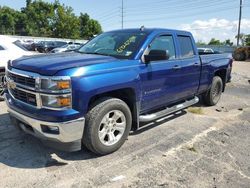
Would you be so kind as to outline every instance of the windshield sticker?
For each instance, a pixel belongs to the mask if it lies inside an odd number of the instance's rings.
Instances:
[[[125,50],[127,46],[131,44],[133,42],[135,42],[136,36],[131,36],[125,43],[118,48],[117,49],[116,51],[119,53],[121,53]]]

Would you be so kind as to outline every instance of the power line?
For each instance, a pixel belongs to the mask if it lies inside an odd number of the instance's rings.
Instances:
[[[173,16],[163,16],[155,18],[145,19],[129,20],[124,21],[127,22],[140,22],[144,21],[145,22],[154,21],[162,19],[183,19],[183,17],[179,17],[175,15],[171,15]],[[197,12],[193,14],[189,14],[185,15],[186,14],[182,15],[186,18],[187,17],[198,16],[198,15],[203,13],[210,14],[214,14],[214,12],[208,11],[199,11],[201,12]],[[220,7],[221,8],[223,9],[214,9],[213,11],[219,12],[223,12],[228,10],[235,9],[235,6],[232,6],[228,7],[222,7],[224,8]],[[245,7],[247,7],[246,5]]]
[[[183,12],[181,13],[188,12],[194,12],[194,10],[200,10],[202,8],[207,8],[217,6],[217,8],[223,8],[223,7],[219,5],[223,5],[223,6],[227,3],[225,2],[223,3],[219,2],[221,3],[210,5],[206,5],[192,6],[188,6],[188,10],[186,5],[186,7],[181,7],[174,9],[170,10],[167,12],[163,12],[159,15],[165,15],[176,14],[178,13],[179,16],[179,12]],[[159,9],[154,11],[140,12],[141,11],[134,13],[136,12],[133,12],[129,13],[130,16],[135,14],[138,15],[138,13],[141,14],[145,14],[144,18],[146,19],[149,15],[151,17],[157,14],[158,16],[160,10],[164,10],[163,9]]]
[[[161,15],[169,15],[171,11],[171,10],[175,12],[177,11],[180,12],[180,11],[183,12],[185,11],[190,12],[190,11],[192,12],[197,9],[203,8],[207,8],[216,6],[223,5],[228,4],[228,1],[224,2],[219,2],[211,4],[207,4],[191,6],[189,5],[190,6],[176,7],[172,9],[167,11],[168,12],[161,13]],[[143,14],[147,14],[144,16],[148,15],[146,16],[151,16],[151,14],[155,14],[160,11],[163,10],[167,9],[163,7],[160,7],[162,8],[147,10],[149,11],[143,11],[145,10],[134,12],[130,12],[129,15],[134,15]],[[222,8],[221,6],[219,7]]]
[[[172,11],[170,10],[181,12],[188,12],[196,10],[200,10],[202,8],[206,8],[211,7],[227,4],[236,1],[230,0],[232,1],[226,0],[218,2],[217,0],[211,0],[207,2],[205,2],[201,4],[201,0],[196,0],[195,2],[171,3],[168,2],[168,6],[166,8],[162,7],[165,5],[166,1],[159,1],[158,2],[158,7],[151,8],[153,7],[147,5],[150,3],[144,3],[144,6],[148,6],[146,7],[151,9],[149,10],[142,8],[138,9],[138,6],[136,12],[130,10],[137,7],[133,6],[128,8],[124,8],[124,4],[123,0],[122,0],[121,15],[121,28],[124,28],[124,23],[129,22],[126,20],[124,20],[125,14],[124,10],[126,9],[127,15],[130,16],[136,13],[137,15],[140,14],[147,14],[143,17],[154,15],[157,11],[157,15],[168,15]],[[110,15],[106,15],[105,20],[106,21],[107,21],[114,18],[114,16]],[[137,20],[138,21],[146,21],[151,20],[150,18],[148,19],[144,18],[143,20]],[[159,10],[166,10],[166,12],[159,14]],[[135,20],[135,19],[131,20],[128,20],[134,22]],[[103,17],[102,16],[101,20],[105,18]],[[159,5],[160,2],[163,3]],[[156,20],[157,19],[152,19],[154,20]]]

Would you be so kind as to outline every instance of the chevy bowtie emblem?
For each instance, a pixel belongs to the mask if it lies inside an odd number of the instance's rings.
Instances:
[[[16,84],[13,80],[9,79],[7,81],[7,86],[12,89],[15,89],[16,88]]]

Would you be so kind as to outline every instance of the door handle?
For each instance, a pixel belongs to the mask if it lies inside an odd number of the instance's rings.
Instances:
[[[194,62],[194,66],[200,66],[200,64],[196,62],[195,64]]]
[[[174,65],[176,66],[172,67],[172,69],[177,70],[181,69],[181,66],[177,65]]]

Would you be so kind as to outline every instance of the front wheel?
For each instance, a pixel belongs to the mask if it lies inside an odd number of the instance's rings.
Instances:
[[[212,84],[210,89],[204,94],[203,95],[203,101],[204,101],[206,105],[211,106],[216,105],[220,99],[222,93],[223,87],[223,83],[221,77],[217,76],[215,76],[212,81]]]
[[[103,155],[111,153],[119,149],[123,144],[127,138],[129,134],[130,128],[131,130],[132,118],[131,113],[129,108],[125,102],[119,99],[115,98],[105,98],[96,102],[88,113],[86,117],[86,124],[83,137],[83,143],[88,149],[97,154]]]
[[[0,101],[3,101],[4,99],[3,95],[4,87],[4,81],[5,73],[4,72],[0,72]]]

